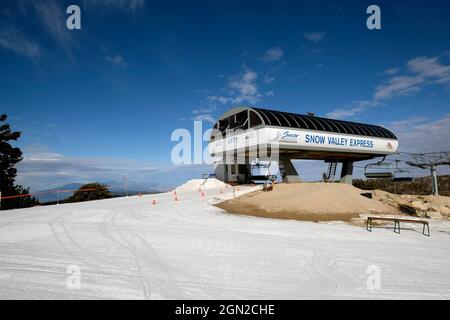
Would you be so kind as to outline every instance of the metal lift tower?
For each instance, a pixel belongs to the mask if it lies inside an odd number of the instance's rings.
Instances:
[[[406,164],[423,169],[430,169],[432,180],[432,191],[433,195],[438,196],[438,184],[436,170],[437,166],[444,165],[450,165],[450,150],[445,152],[439,152],[419,154],[412,155],[412,161],[406,161]]]

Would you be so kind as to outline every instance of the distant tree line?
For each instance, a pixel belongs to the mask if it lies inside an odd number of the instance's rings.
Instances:
[[[355,179],[353,181],[353,185],[358,188],[365,190],[381,190],[396,194],[428,195],[432,193],[431,181],[431,177],[419,177],[410,182],[402,181],[393,181],[389,179],[367,179],[369,180]],[[438,177],[438,184],[439,194],[445,196],[450,196],[450,175],[443,175]]]
[[[75,191],[74,194],[63,201],[65,203],[79,202],[95,200],[106,199],[112,198],[114,196],[110,192],[107,185],[102,184],[98,183],[90,183],[79,186],[79,190]]]

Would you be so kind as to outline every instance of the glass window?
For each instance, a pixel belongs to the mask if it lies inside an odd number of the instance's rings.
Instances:
[[[363,125],[361,125],[357,123],[353,123],[353,125],[357,127],[359,131],[359,133],[360,131],[362,135],[370,136],[370,132],[369,134],[368,132]]]
[[[342,133],[352,133],[347,130],[349,129],[345,127],[340,121],[335,120],[333,121],[334,123],[339,129],[337,132]]]
[[[397,139],[393,133],[386,129],[380,126],[371,125],[347,121],[337,120],[305,115],[256,108],[252,108],[243,112],[233,115],[229,123],[234,128],[242,128],[246,129],[250,127],[253,128],[262,125],[266,125],[306,129],[313,130],[359,135]],[[222,126],[219,123],[219,128]]]
[[[225,118],[227,119],[219,120],[219,129],[221,132],[225,132],[226,130],[229,126],[229,118]]]
[[[333,129],[330,131],[338,133],[340,132],[340,129],[336,124],[334,120],[325,119],[321,119],[324,121]]]
[[[345,128],[347,133],[350,134],[356,134],[356,132],[349,126],[347,122],[344,121],[340,121],[339,124],[340,124]]]
[[[262,118],[265,123],[265,125],[270,125],[271,123],[269,119],[263,110],[259,109],[257,109],[257,110],[259,114]]]
[[[289,123],[290,122],[292,127],[301,128],[300,124],[297,121],[291,114],[287,113],[283,114],[289,119]]]
[[[253,111],[250,111],[250,127],[252,127],[252,128],[263,124],[262,120],[261,119],[257,113]]]
[[[320,125],[324,130],[324,131],[333,132],[332,128],[329,126],[327,122],[321,119],[316,117],[317,118],[314,118]]]
[[[373,126],[376,127],[380,132],[381,130],[381,137],[388,138],[397,139],[397,137],[391,132],[385,128],[384,128],[380,126]]]
[[[368,131],[370,136],[377,136],[377,135],[372,128],[372,126],[368,125],[364,125],[365,130]]]
[[[310,129],[310,127],[303,118],[302,116],[294,114],[291,115],[296,118],[298,125],[299,123],[299,128],[308,129]]]
[[[282,112],[276,112],[275,115],[281,124],[283,126],[287,127],[291,127],[291,125],[287,118],[286,118]]]
[[[248,127],[248,114],[247,110],[240,112],[232,116],[231,117],[231,124],[230,128],[232,129],[236,129],[238,128],[243,129],[247,129]]]
[[[383,133],[380,131],[378,127],[375,126],[371,126],[373,127],[371,128],[374,133],[374,136],[379,137],[383,137]]]
[[[313,130],[320,130],[320,127],[319,129],[313,121],[312,121],[310,117],[306,116],[302,116],[302,118],[307,124],[308,129]]]
[[[271,125],[275,126],[279,126],[281,125],[280,123],[272,112],[264,110],[263,112],[269,120],[270,124]],[[267,123],[266,124],[267,126]]]
[[[352,134],[359,135],[361,135],[362,134],[354,124],[350,122],[344,122],[347,126],[351,128],[352,132]]]

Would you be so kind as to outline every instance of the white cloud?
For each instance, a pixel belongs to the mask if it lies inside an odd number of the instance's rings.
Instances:
[[[264,77],[264,82],[267,84],[273,83],[272,82],[276,79],[272,76],[273,75],[269,73],[270,74],[266,74]]]
[[[450,135],[450,114],[447,114],[439,120],[430,120],[425,117],[412,117],[399,121],[391,122],[388,126],[398,137],[400,142],[399,149],[402,152],[425,152],[450,151],[450,142],[448,138]]]
[[[304,35],[305,39],[309,41],[315,42],[315,43],[319,42],[326,36],[326,32],[305,32]]]
[[[214,124],[215,123],[215,119],[212,114],[216,109],[216,107],[214,104],[207,107],[199,108],[192,110],[192,114],[195,116],[191,119],[193,120],[198,121],[206,121]]]
[[[208,121],[215,124],[215,119],[212,113],[220,106],[231,104],[241,104],[245,103],[256,104],[265,96],[274,96],[274,91],[268,91],[263,94],[260,91],[257,84],[258,74],[254,71],[244,66],[241,73],[229,77],[225,88],[222,89],[224,93],[223,95],[209,95],[206,97],[207,107],[195,109],[192,112],[194,116],[192,119],[202,121]]]
[[[402,75],[395,75],[401,70],[388,69],[387,71],[393,76],[384,83],[377,86],[371,101],[366,101],[366,103],[354,105],[337,109],[327,115],[342,118],[350,117],[363,111],[369,107],[378,105],[382,102],[396,97],[412,95],[422,90],[425,86],[432,85],[439,85],[450,86],[450,66],[442,64],[437,57],[428,58],[426,57],[417,57],[407,62],[405,71],[408,74]]]
[[[247,102],[253,104],[259,102],[263,96],[260,92],[257,84],[258,74],[254,71],[246,67],[245,66],[243,72],[237,75],[232,76],[228,78],[228,82],[224,91],[228,94],[224,95],[211,95],[206,98],[208,102],[213,104],[218,103],[223,105],[228,104],[239,104]]]
[[[38,20],[37,24],[43,31],[43,35],[48,37],[57,43],[59,47],[66,51],[69,58],[73,61],[72,48],[77,44],[73,35],[74,32],[69,31],[66,26],[66,9],[61,1],[55,0],[47,0],[43,1],[17,1],[18,13],[22,16],[16,17],[14,21],[21,19]],[[0,22],[0,47],[11,50],[18,54],[25,56],[35,61],[42,55],[41,45],[36,42],[31,40],[24,34],[11,22],[9,25],[5,22]],[[3,12],[5,20],[11,20],[11,14]]]
[[[450,74],[450,66],[443,65],[439,62],[438,57],[431,58],[423,57],[418,57],[411,60],[407,63],[408,69],[412,72],[424,77],[443,78],[447,78]]]
[[[370,101],[363,100],[361,101],[357,101],[353,102],[351,106],[341,108],[333,110],[333,111],[326,114],[327,117],[332,118],[339,119],[343,119],[348,118],[357,114],[367,109],[368,108],[373,107],[377,105],[377,103]]]
[[[216,103],[216,102],[220,104],[226,104],[232,100],[232,99],[222,96],[216,96],[212,95],[214,96],[209,96],[206,98],[209,103]]]
[[[216,122],[215,118],[211,115],[213,114],[198,114],[193,117],[193,120],[198,121],[205,121],[209,122],[213,124]]]
[[[425,85],[436,84],[450,84],[450,66],[441,64],[438,57],[429,58],[425,57],[417,57],[407,62],[406,66],[410,74],[405,76],[399,76],[389,79],[388,82],[377,87],[373,98],[379,100],[392,98],[396,96],[403,96],[413,94],[419,92]]]
[[[303,45],[301,48],[305,55],[310,57],[315,60],[321,60],[325,53],[325,50],[322,49],[317,47],[316,45],[311,45],[307,44],[309,45]]]
[[[406,118],[408,119],[394,121],[390,123],[390,127],[392,127],[396,129],[396,131],[406,131],[410,129],[410,128],[419,124],[421,124],[428,121],[429,120],[427,117],[423,116],[413,116],[415,117]]]
[[[222,93],[217,95],[211,94],[209,90],[205,92],[205,102],[208,107],[199,108],[192,111],[194,115],[193,120],[203,120],[212,122],[216,122],[212,112],[216,110],[220,107],[227,105],[227,106],[247,104],[257,104],[264,97],[274,96],[275,92],[272,90],[261,92],[257,82],[259,78],[258,73],[244,65],[241,73],[227,77],[226,85],[221,89]],[[264,83],[269,84],[274,81],[273,73],[274,74],[285,64],[281,63],[280,65],[271,68],[271,71],[266,74],[263,79]]]
[[[147,0],[86,0],[85,3],[87,5],[91,5],[102,8],[108,8],[127,11],[134,14],[135,13],[144,7],[145,7],[146,1]]]
[[[392,78],[385,84],[378,86],[374,95],[375,100],[389,99],[395,96],[404,96],[412,94],[417,92],[421,90],[421,87],[425,80],[423,77],[417,76],[400,76]]]
[[[35,42],[29,39],[20,31],[11,26],[3,24],[0,24],[1,31],[0,32],[0,46],[7,50],[13,51],[15,53],[26,57],[34,61],[36,61],[41,55],[41,49],[39,45]]]
[[[208,113],[209,114],[216,110],[216,107],[214,106],[209,106],[207,107],[195,109],[191,112],[195,115]]]
[[[128,66],[127,65],[127,64],[121,55],[117,54],[116,54],[112,56],[106,56],[105,60],[106,59],[109,62],[117,66],[124,67]]]
[[[260,101],[261,95],[258,88],[257,83],[258,74],[254,71],[246,67],[245,66],[244,72],[238,75],[231,77],[228,84],[228,88],[231,96],[234,103],[241,103],[245,102],[256,103]]]
[[[280,60],[283,56],[283,50],[279,47],[273,47],[266,51],[264,55],[261,58],[260,56],[260,60],[266,63],[268,62],[272,62]]]
[[[190,179],[201,177],[205,173],[211,173],[214,169],[209,165],[199,165],[179,166],[169,165],[156,167],[143,162],[122,158],[68,157],[52,151],[43,145],[33,145],[23,149],[24,153],[24,160],[18,164],[17,183],[30,188],[32,192],[54,188],[70,183],[105,182],[123,184],[123,177],[127,177],[129,190],[138,191],[150,189],[159,184],[164,188],[168,185],[178,185]]]
[[[117,158],[68,157],[52,151],[46,147],[39,145],[32,145],[24,149],[24,160],[18,164],[18,175],[17,179],[18,183],[31,188],[34,190],[45,189],[60,184],[75,182],[104,181],[115,179],[120,179],[126,175],[135,180],[140,177],[150,172],[159,169],[150,165],[129,159]]]
[[[392,68],[385,70],[383,73],[383,74],[392,76],[393,75],[397,74],[400,70],[399,68]]]
[[[32,4],[35,10],[35,15],[40,21],[42,26],[47,30],[49,35],[56,41],[60,44],[67,53],[70,59],[74,59],[73,58],[71,50],[76,43],[74,39],[72,38],[71,31],[67,29],[66,24],[66,20],[65,9],[61,1],[49,0],[47,1],[33,1]]]

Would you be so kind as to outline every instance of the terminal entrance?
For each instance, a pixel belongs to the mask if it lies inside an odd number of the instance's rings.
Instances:
[[[299,183],[303,181],[301,175],[293,164],[293,160],[298,160],[284,158],[278,162],[269,160],[247,165],[240,164],[218,165],[215,168],[215,173],[217,178],[225,182],[238,183],[256,183],[257,181],[274,180],[281,179],[282,182],[287,183]],[[338,181],[351,184],[353,172],[353,162],[348,161],[342,163],[340,172],[338,172],[338,162],[332,162],[328,163],[326,171],[322,175],[317,177],[318,181],[320,179],[325,182],[333,182]],[[267,163],[271,163],[271,165],[267,165]]]

